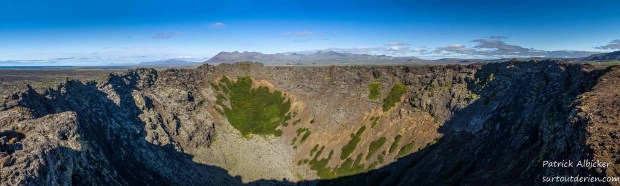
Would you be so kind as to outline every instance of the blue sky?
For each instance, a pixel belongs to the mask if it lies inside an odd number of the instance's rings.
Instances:
[[[98,65],[132,63],[173,58],[186,58],[197,61],[205,60],[221,51],[256,51],[266,53],[325,50],[358,53],[382,54],[398,56],[412,55],[430,59],[446,57],[483,58],[543,56],[552,57],[567,57],[588,55],[592,52],[605,52],[620,50],[620,2],[608,1],[531,1],[527,0],[483,1],[430,0],[388,1],[266,1],[262,0],[232,1],[178,0],[173,1],[155,0],[96,0],[92,1],[76,0],[4,0],[0,6],[0,62],[18,61],[24,64],[53,65]]]

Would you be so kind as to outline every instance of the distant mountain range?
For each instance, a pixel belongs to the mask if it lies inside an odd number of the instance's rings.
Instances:
[[[584,60],[589,61],[620,61],[620,51],[617,51],[608,53],[595,54],[585,58]]]
[[[382,55],[356,54],[331,51],[320,51],[312,53],[287,53],[265,54],[258,52],[221,52],[204,63],[230,63],[246,61],[259,62],[269,65],[315,65],[338,64],[357,64],[361,65],[370,64],[408,64],[412,63],[453,64],[466,64],[478,62],[494,62],[510,60],[511,59],[471,59],[445,58],[434,60],[427,60],[414,57],[397,57]],[[520,58],[527,60],[535,60],[550,59],[565,60],[577,62],[597,61],[601,62],[610,61],[620,61],[620,51],[596,54],[583,58],[546,58],[542,57]]]
[[[258,52],[221,52],[203,63],[231,63],[248,61],[255,62],[259,62],[268,65],[330,65],[335,64],[368,65],[383,65],[406,64],[469,64],[479,62],[498,62],[510,60],[510,58],[494,59],[472,59],[450,58],[444,58],[433,60],[422,59],[412,56],[398,57],[382,55],[358,54],[321,50],[323,51],[292,52],[286,53],[266,54]],[[112,63],[102,66],[131,67],[188,67],[201,65],[197,58],[174,58],[168,59],[135,63]],[[553,59],[577,62],[603,62],[620,61],[620,50],[615,52],[594,54],[587,57],[579,58],[554,58],[540,57],[518,58],[522,60],[536,60]],[[71,64],[67,65],[56,60],[0,60],[0,66],[71,66]]]
[[[288,53],[265,54],[258,52],[238,52],[221,52],[205,62],[208,63],[231,63],[245,61],[260,62],[265,64],[294,65],[302,64],[307,65],[336,64],[403,64],[427,61],[414,57],[395,57],[383,55],[356,54],[335,52],[333,51],[320,51],[310,54]]]

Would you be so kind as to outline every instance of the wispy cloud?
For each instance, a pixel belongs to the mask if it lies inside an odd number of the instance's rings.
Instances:
[[[180,35],[180,32],[171,32],[167,33],[159,33],[155,35],[152,36],[153,39],[167,39]]]
[[[392,42],[384,45],[387,46],[381,50],[386,51],[388,51],[394,53],[405,53],[410,52],[412,51],[410,45],[411,47],[411,44],[402,42]]]
[[[214,28],[225,28],[226,26],[227,25],[221,22],[213,22],[215,23],[211,23],[209,26],[209,27]]]
[[[302,31],[298,32],[287,32],[283,35],[290,36],[294,36],[305,37],[310,36],[315,34],[315,32],[307,31]]]
[[[333,48],[321,49],[327,51],[332,51],[344,53],[362,54],[383,55],[403,56],[410,55],[420,55],[429,51],[428,49],[423,47],[419,47],[413,48],[411,44],[403,42],[392,42],[377,46],[365,46],[349,48]],[[318,50],[312,50],[310,51],[303,51],[300,53],[315,52]]]
[[[433,52],[433,53],[440,54],[452,53],[467,54],[475,54],[476,52],[474,49],[468,48],[465,46],[461,44],[452,44],[452,45],[441,47],[437,47]]]
[[[606,45],[595,47],[597,49],[609,50],[612,49],[620,49],[620,39],[616,39],[611,41]]]
[[[475,58],[486,59],[509,58],[545,57],[554,58],[573,58],[584,57],[598,53],[591,51],[552,50],[551,51],[535,49],[507,43],[503,40],[507,37],[501,36],[492,36],[473,40],[474,46],[469,46],[462,44],[455,44],[433,48],[421,47],[416,47],[412,44],[404,42],[392,42],[377,46],[369,46],[350,48],[328,48],[323,50],[348,53],[380,55],[403,56],[414,56],[428,59],[447,58]]]
[[[521,47],[521,46],[507,44],[503,41],[500,39],[478,39],[471,41],[477,43],[479,43],[473,47],[477,49],[481,49],[484,51],[476,51],[479,52],[488,52],[490,56],[491,55],[528,55],[532,53],[534,53],[541,52],[534,49]]]

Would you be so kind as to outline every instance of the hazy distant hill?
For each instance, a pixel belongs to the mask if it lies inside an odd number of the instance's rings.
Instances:
[[[288,53],[266,54],[258,52],[238,52],[221,52],[212,58],[206,61],[206,63],[231,63],[245,61],[260,62],[265,64],[296,65],[300,64],[304,65],[333,64],[403,64],[424,61],[424,60],[414,57],[395,57],[383,55],[354,54],[348,53],[343,53],[331,51],[320,51],[310,54]]]
[[[0,66],[16,66],[23,65],[23,63],[16,61],[0,61]]]
[[[136,65],[137,66],[191,66],[198,65],[201,63],[188,61],[181,59],[166,59],[168,60],[163,60],[147,62],[142,62]]]
[[[586,58],[585,59],[585,60],[592,61],[616,61],[620,60],[620,51],[616,51],[614,52],[607,53],[595,54],[590,56]]]

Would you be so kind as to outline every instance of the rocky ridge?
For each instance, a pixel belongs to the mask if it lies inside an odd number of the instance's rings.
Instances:
[[[618,67],[596,70],[589,65],[568,64],[555,61],[512,62],[467,65],[413,66],[266,67],[257,63],[221,64],[217,66],[206,65],[193,69],[156,71],[152,69],[131,70],[124,75],[111,75],[103,82],[68,81],[57,88],[38,92],[27,86],[0,103],[0,129],[3,141],[0,161],[1,183],[12,184],[175,184],[238,185],[243,183],[260,184],[314,184],[319,182],[329,184],[426,184],[539,183],[541,176],[568,175],[617,175],[617,135],[618,113],[615,105]],[[261,86],[280,91],[292,102],[290,113],[295,113],[288,125],[282,127],[282,136],[253,136],[244,139],[228,121],[227,116],[216,111],[218,90],[212,85],[223,77],[251,77],[256,87]],[[606,169],[557,169],[540,167],[542,160],[578,160],[588,158],[614,162],[614,166]],[[371,101],[368,88],[370,83],[378,83],[383,100],[397,83],[404,85],[407,91],[392,108],[385,110],[381,99]],[[343,148],[351,143],[353,134],[360,131],[359,140],[345,157]],[[299,130],[309,131],[306,141],[300,142]],[[326,160],[322,166],[313,161]]]

